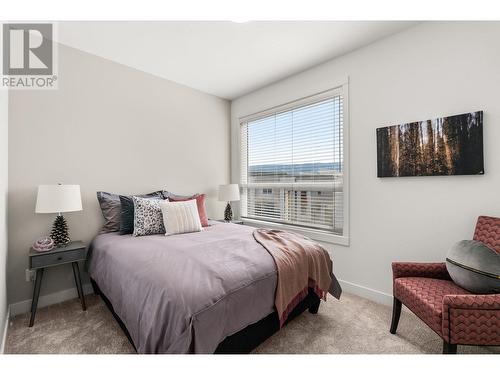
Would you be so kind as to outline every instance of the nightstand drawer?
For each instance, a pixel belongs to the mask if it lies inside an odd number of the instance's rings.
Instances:
[[[87,249],[83,248],[73,250],[61,252],[51,253],[40,255],[30,257],[30,268],[36,268],[47,267],[67,263],[73,262],[85,259],[86,255],[86,250]]]

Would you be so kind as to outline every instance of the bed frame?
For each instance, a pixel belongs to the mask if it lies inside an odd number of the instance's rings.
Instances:
[[[232,335],[225,338],[218,346],[215,351],[216,354],[245,354],[250,352],[280,329],[278,315],[275,311],[257,322],[248,326]],[[307,309],[313,314],[317,314],[321,301],[314,291],[310,288],[307,296],[292,311],[286,320],[285,325]],[[135,346],[125,325],[118,315],[116,314],[112,305],[108,298],[104,295],[95,281],[91,279],[92,286],[95,294],[100,295],[134,348],[136,350]]]

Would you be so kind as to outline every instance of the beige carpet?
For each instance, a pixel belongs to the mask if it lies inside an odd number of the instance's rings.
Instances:
[[[413,315],[403,311],[400,322],[397,335],[392,335],[388,332],[392,308],[378,304],[356,296],[344,293],[340,302],[330,297],[327,303],[322,303],[318,315],[305,312],[257,348],[255,353],[383,353],[441,353],[442,341],[428,327]],[[32,328],[27,327],[28,314],[18,316],[13,318],[9,326],[5,353],[134,353],[132,347],[109,311],[100,298],[90,294],[87,298],[88,308],[86,312],[82,312],[78,299],[40,309],[37,313],[35,324]],[[459,346],[458,353],[500,353],[500,347],[473,347]]]

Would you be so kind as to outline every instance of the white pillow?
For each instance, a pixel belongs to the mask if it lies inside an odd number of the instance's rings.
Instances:
[[[192,200],[172,202],[166,201],[161,201],[160,203],[165,229],[165,235],[169,235],[192,232],[198,232],[202,230],[202,227],[198,212],[197,204],[195,199]]]

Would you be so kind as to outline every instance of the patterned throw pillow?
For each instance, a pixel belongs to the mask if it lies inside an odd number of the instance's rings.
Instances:
[[[133,236],[141,236],[157,234],[165,234],[165,229],[160,204],[161,200],[144,198],[133,196],[134,208],[134,227]]]

